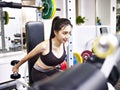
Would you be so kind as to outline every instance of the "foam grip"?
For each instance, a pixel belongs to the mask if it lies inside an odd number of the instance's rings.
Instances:
[[[32,89],[33,90],[108,90],[107,83],[107,82],[102,72],[101,72],[95,67],[88,63],[85,63],[81,64],[77,64],[73,66],[74,67],[68,69],[64,72],[53,75],[52,77],[48,79],[48,78],[42,81],[39,81],[33,84]]]

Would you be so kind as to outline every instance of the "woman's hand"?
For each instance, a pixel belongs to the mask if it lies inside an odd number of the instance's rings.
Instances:
[[[15,65],[12,69],[13,74],[14,73],[18,73],[19,70]]]

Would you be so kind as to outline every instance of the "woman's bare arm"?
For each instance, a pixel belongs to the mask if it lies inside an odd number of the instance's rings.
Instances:
[[[45,45],[43,41],[42,43],[39,44],[32,50],[24,57],[21,59],[19,63],[14,66],[12,71],[14,72],[18,72],[18,70],[17,69],[24,63],[29,60],[33,57],[37,55],[38,54],[42,53],[45,49]]]

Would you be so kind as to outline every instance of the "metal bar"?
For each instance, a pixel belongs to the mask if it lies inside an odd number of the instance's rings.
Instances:
[[[9,2],[1,1],[0,3],[0,7],[4,7],[15,8],[21,9],[22,7],[35,8],[40,9],[44,7],[45,6],[35,6],[27,5],[23,5],[20,3]],[[61,11],[61,9],[60,8],[56,8],[56,11]]]
[[[4,22],[3,18],[1,18],[1,34],[2,46],[2,52],[6,51],[5,50],[5,40],[4,27]],[[1,12],[1,17],[4,17],[3,16],[3,9],[1,7],[0,14]]]
[[[20,5],[23,7],[34,8],[41,9],[42,7],[35,6],[27,5]]]
[[[17,3],[9,2],[1,1],[0,3],[0,7],[8,7],[13,8],[17,8],[21,9],[22,8],[22,4],[21,3]]]
[[[74,27],[75,23],[75,0],[66,0],[66,10],[67,8],[66,15],[69,20],[70,20]],[[67,58],[68,66],[71,67],[73,66],[73,31],[69,39],[69,43],[67,51]]]

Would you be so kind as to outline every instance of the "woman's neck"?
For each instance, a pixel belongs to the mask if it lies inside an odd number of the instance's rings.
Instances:
[[[52,42],[54,46],[59,47],[63,44],[60,42],[55,38],[52,39],[53,42]]]

